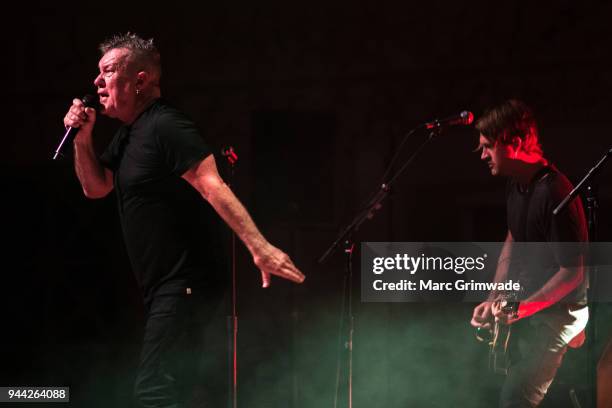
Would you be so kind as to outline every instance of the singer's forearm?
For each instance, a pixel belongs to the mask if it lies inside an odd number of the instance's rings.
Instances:
[[[230,227],[243,242],[254,257],[267,245],[269,245],[267,241],[260,232],[245,208],[236,197],[229,187],[225,183],[221,182],[213,187],[208,189],[205,197],[221,217]]]
[[[243,242],[245,245],[254,256],[269,244],[260,232],[245,208],[227,185],[222,180],[217,171],[214,156],[210,155],[194,168],[186,172],[183,176],[211,205],[221,217]]]
[[[107,195],[113,188],[112,172],[102,166],[99,161],[95,153],[92,140],[90,135],[78,135],[75,139],[74,143],[75,159],[75,170],[83,190],[86,197],[91,198],[101,198]]]
[[[259,231],[245,208],[221,178],[218,173],[213,155],[211,154],[181,176],[196,189],[211,205],[221,217],[244,243],[252,255],[254,263],[262,272],[263,287],[269,287],[271,274],[300,283],[304,281],[305,277],[295,266],[291,260],[284,252],[270,244]]]

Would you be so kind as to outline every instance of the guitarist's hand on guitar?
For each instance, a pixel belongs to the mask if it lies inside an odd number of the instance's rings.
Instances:
[[[491,310],[495,321],[495,322],[500,324],[509,325],[513,323],[518,320],[517,315],[514,313],[510,312],[506,309],[507,305],[506,306],[507,302],[497,301],[493,303]]]
[[[493,302],[483,302],[475,307],[473,313],[470,323],[473,327],[485,329],[490,329],[493,321],[493,317],[492,308]]]
[[[471,322],[472,326],[477,327],[476,338],[481,342],[486,342],[489,346],[489,367],[495,373],[507,375],[510,365],[510,361],[507,354],[511,330],[510,324],[519,319],[517,314],[519,302],[516,300],[517,296],[514,292],[510,294],[496,294],[494,302],[483,302],[474,309],[473,316]]]

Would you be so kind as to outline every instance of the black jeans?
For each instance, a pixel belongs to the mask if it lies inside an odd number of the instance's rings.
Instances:
[[[134,394],[141,408],[174,408],[196,406],[202,406],[199,402],[202,398],[198,384],[204,384],[202,376],[201,361],[205,358],[204,329],[211,319],[221,300],[221,294],[206,295],[195,293],[188,294],[156,296],[145,309],[146,315],[143,346],[141,353],[139,371],[135,382]]]

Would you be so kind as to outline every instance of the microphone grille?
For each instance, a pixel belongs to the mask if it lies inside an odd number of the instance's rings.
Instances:
[[[469,111],[463,111],[462,113],[461,111],[460,117],[462,118],[464,126],[465,125],[469,125],[473,123],[474,117],[473,113]]]
[[[94,108],[98,112],[100,107],[99,100],[97,97],[90,94],[86,94],[82,99],[83,104],[87,107],[89,107]]]

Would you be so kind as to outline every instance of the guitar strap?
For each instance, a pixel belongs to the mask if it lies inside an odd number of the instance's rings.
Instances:
[[[523,195],[520,224],[521,230],[519,236],[519,241],[527,241],[528,221],[529,212],[531,201],[536,184],[549,173],[552,169],[548,164],[539,169],[532,177],[527,187],[526,191],[522,190],[519,184],[516,184],[515,188]],[[525,267],[520,256],[519,257],[519,268],[524,269]]]
[[[528,184],[526,193],[521,214],[522,218],[521,220],[522,234],[524,239],[527,240],[527,224],[528,218],[529,208],[535,187],[538,181],[539,181],[543,178],[552,170],[549,165],[544,166],[535,173]],[[517,187],[520,192],[520,185],[517,185]]]
[[[528,241],[528,223],[530,206],[532,197],[537,183],[549,173],[553,169],[548,166],[544,166],[534,174],[527,186],[526,190],[522,190],[520,185],[516,183],[515,187],[522,196],[522,206],[520,214],[520,221],[519,225],[521,229],[519,236],[520,241]],[[529,317],[512,324],[514,325],[513,331],[521,331],[522,328],[528,327]],[[519,271],[526,271],[527,266],[523,259],[525,255],[519,253],[516,265]],[[520,300],[521,295],[518,295],[516,300]],[[527,289],[523,287],[520,289]]]

